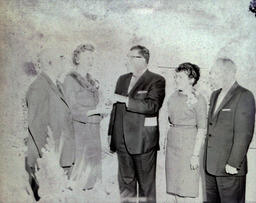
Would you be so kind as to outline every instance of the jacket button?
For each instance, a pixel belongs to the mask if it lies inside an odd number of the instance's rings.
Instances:
[[[213,135],[209,134],[209,138],[210,137]]]
[[[209,125],[212,125],[214,123],[210,122]]]

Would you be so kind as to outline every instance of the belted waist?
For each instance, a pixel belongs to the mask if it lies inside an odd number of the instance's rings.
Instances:
[[[171,124],[168,126],[173,127],[196,127],[196,125],[192,125],[178,124]]]
[[[100,124],[100,122],[94,122],[86,121],[86,122],[73,119],[73,121],[83,124]]]
[[[196,125],[192,125],[182,124],[176,124],[169,122],[169,126],[172,127],[196,127]]]

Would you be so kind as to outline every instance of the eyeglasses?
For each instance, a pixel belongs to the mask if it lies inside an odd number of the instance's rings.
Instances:
[[[144,58],[141,56],[135,56],[127,55],[127,57],[132,58]]]

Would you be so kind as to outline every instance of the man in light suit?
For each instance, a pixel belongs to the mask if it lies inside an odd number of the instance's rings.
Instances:
[[[56,80],[65,71],[59,68],[63,56],[58,55],[50,50],[43,50],[40,57],[41,61],[41,69],[40,73],[35,80],[30,86],[26,95],[26,101],[28,109],[28,133],[29,131],[27,147],[28,147],[26,162],[26,170],[29,172],[30,182],[36,200],[40,199],[38,192],[38,183],[35,176],[35,172],[37,165],[37,159],[43,156],[41,151],[47,142],[48,132],[48,127],[51,129],[53,138],[55,142],[56,149],[58,149],[61,142],[63,143],[60,153],[60,166],[69,173],[72,166],[75,160],[75,141],[73,125],[71,113],[63,94],[61,83]],[[55,80],[57,84],[54,84]]]
[[[242,87],[235,81],[236,69],[236,65],[231,59],[225,58],[218,58],[211,70],[211,81],[218,90],[214,91],[211,96],[208,118],[208,128],[207,132],[205,154],[204,159],[206,174],[206,188],[207,202],[216,203],[241,203],[245,202],[245,192],[247,168],[247,159],[246,155],[254,133],[255,113],[255,102],[253,94],[248,90]]]
[[[122,202],[126,202],[135,201],[137,197],[137,182],[139,186],[139,197],[141,202],[155,202],[156,200],[155,178],[156,172],[156,164],[157,150],[159,150],[159,136],[158,119],[159,111],[162,105],[165,95],[165,79],[161,76],[151,72],[146,68],[149,60],[149,50],[145,47],[138,45],[131,48],[128,55],[129,61],[129,73],[120,76],[117,82],[115,92],[115,103],[112,110],[109,127],[109,138],[111,138],[110,149],[117,152],[119,168],[118,169],[118,179]]]

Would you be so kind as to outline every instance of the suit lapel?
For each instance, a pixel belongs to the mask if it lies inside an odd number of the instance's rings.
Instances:
[[[41,76],[46,80],[50,87],[57,96],[69,107],[67,103],[64,98],[63,94],[61,92],[61,87],[59,82],[57,82],[57,87],[48,76],[48,75],[43,72],[42,74],[41,72]]]
[[[64,92],[62,83],[60,81],[56,81],[57,88],[59,93],[59,96],[64,103],[69,107],[69,106],[66,101],[64,97]]]
[[[116,89],[115,93],[120,95],[127,96],[128,94],[128,90],[130,82],[132,77],[132,73],[128,73],[130,74],[126,74],[126,76],[121,80],[116,88]]]
[[[145,78],[145,77],[148,73],[150,71],[146,70],[140,77],[136,82],[132,89],[129,91],[128,95],[132,95],[139,86],[144,82]]]
[[[235,82],[226,95],[223,99],[218,108],[213,114],[213,118],[214,118],[218,115],[220,111],[225,105],[232,97],[235,91],[238,86],[238,84],[239,83]],[[215,104],[216,106],[216,102],[215,100]]]
[[[211,102],[210,100],[211,104],[209,111],[210,118],[214,117],[213,116],[213,113],[215,108],[217,99],[219,94],[220,94],[221,90],[220,88],[219,90],[217,90],[214,94],[212,98],[212,100]]]

